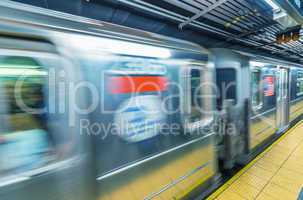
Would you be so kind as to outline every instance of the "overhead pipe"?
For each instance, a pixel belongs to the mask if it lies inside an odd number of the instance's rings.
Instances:
[[[180,30],[181,29],[185,26],[196,20],[204,15],[205,15],[215,9],[228,1],[229,0],[220,0],[216,2],[212,5],[208,7],[208,8],[197,13],[192,17],[187,20],[179,25]]]

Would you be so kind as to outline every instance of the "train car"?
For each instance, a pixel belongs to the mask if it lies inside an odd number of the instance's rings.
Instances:
[[[303,71],[301,68],[297,67],[291,67],[290,70],[291,87],[290,102],[290,121],[293,122],[297,122],[303,112],[303,88]]]
[[[108,133],[103,132],[100,136],[95,139],[97,167],[97,173],[101,199],[118,199],[122,196],[126,199],[182,198],[195,185],[205,185],[216,173],[216,160],[213,138],[215,132],[210,128],[214,121],[213,112],[214,99],[200,97],[196,98],[195,93],[202,96],[213,95],[211,90],[200,86],[206,83],[213,82],[213,69],[208,63],[209,55],[201,48],[196,49],[198,53],[187,52],[176,48],[176,50],[169,49],[173,57],[164,59],[158,58],[143,58],[139,55],[135,56],[127,55],[127,50],[123,56],[119,55],[106,56],[107,58],[90,57],[85,67],[88,80],[94,80],[93,85],[101,83],[100,87],[102,102],[93,114],[90,121],[81,123],[81,128],[89,134],[91,125],[99,124],[105,127]]]
[[[260,152],[273,141],[279,137],[294,123],[302,117],[302,105],[303,101],[301,91],[301,66],[295,64],[242,52],[226,50],[227,49],[214,49],[216,71],[217,73],[217,81],[219,92],[218,102],[217,106],[219,110],[225,110],[230,113],[227,117],[225,124],[234,124],[236,132],[228,135],[226,131],[224,133],[225,137],[221,137],[219,144],[220,160],[223,160],[223,169],[232,169],[236,163],[245,164]],[[228,104],[228,109],[225,108]]]
[[[14,3],[4,1],[0,3],[0,66],[1,118],[5,122],[1,123],[0,142],[0,200],[27,199],[35,200],[48,199],[158,199],[189,198],[188,192],[194,188],[207,189],[218,172],[214,141],[214,94],[209,83],[214,83],[214,72],[211,53],[198,45],[183,41],[123,27]]]
[[[3,0],[0,4],[0,117],[2,121],[0,127],[0,200],[22,199],[38,200],[43,199],[112,199],[191,199],[199,193],[201,198],[215,186],[223,171],[233,169],[238,164],[245,164],[303,116],[303,71],[300,65],[226,49],[216,49],[208,50],[196,44],[155,34],[71,15]]]

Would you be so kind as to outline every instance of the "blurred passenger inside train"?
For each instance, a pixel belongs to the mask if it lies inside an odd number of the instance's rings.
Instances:
[[[13,173],[11,172],[18,173],[35,169],[42,166],[46,163],[52,161],[52,143],[47,129],[47,114],[40,109],[44,109],[44,85],[46,81],[47,73],[39,66],[35,62],[35,66],[28,58],[18,57],[11,57],[7,56],[0,59],[0,139],[0,174]]]

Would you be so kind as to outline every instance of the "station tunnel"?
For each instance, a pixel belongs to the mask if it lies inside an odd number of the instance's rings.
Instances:
[[[299,0],[87,0],[1,0],[0,6],[0,200],[154,200],[178,199],[199,200],[248,200],[303,199],[303,49],[302,27],[303,19],[303,2]]]

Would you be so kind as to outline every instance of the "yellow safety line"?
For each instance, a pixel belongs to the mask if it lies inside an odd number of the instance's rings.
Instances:
[[[210,175],[203,178],[204,179],[198,180],[200,181],[192,185],[187,189],[184,191],[180,193],[182,194],[178,196],[174,199],[180,200],[183,199],[188,195],[195,189],[199,187],[201,185],[207,180],[211,177]]]
[[[216,198],[228,188],[234,182],[250,168],[262,157],[275,145],[285,138],[288,134],[298,127],[303,121],[303,120],[299,122],[285,133],[278,139],[274,142],[261,153],[253,160],[249,163],[232,177],[232,178],[225,183],[208,197],[207,200],[212,200]]]

